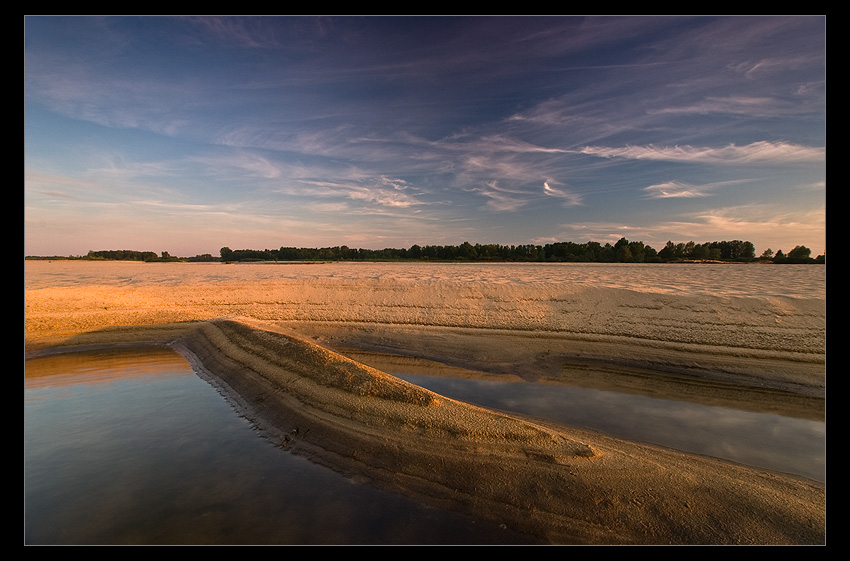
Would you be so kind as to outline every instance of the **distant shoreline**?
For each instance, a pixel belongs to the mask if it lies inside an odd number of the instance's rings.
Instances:
[[[768,247],[758,257],[752,242],[742,240],[676,243],[668,241],[660,251],[640,241],[632,241],[622,238],[614,244],[590,241],[585,243],[555,242],[543,245],[531,244],[512,245],[486,244],[464,242],[458,245],[413,245],[409,248],[355,249],[344,245],[318,248],[300,247],[284,247],[263,250],[221,248],[217,257],[209,253],[188,257],[177,257],[164,250],[158,256],[154,251],[120,250],[89,251],[85,256],[68,256],[67,259],[113,260],[126,260],[152,262],[188,261],[193,262],[329,262],[344,261],[367,262],[489,262],[508,263],[512,262],[533,263],[539,262],[614,263],[719,262],[825,263],[825,254],[812,258],[810,249],[799,244],[786,254],[780,249],[775,252]],[[25,256],[34,259],[51,259],[51,257]]]
[[[177,258],[165,260],[101,259],[93,259],[84,257],[42,256],[25,256],[24,261],[71,261],[104,262],[151,263],[206,263],[227,265],[232,264],[263,264],[282,265],[305,264],[348,263],[394,263],[449,264],[453,263],[464,264],[608,264],[636,264],[659,265],[694,264],[748,265],[775,264],[802,264],[825,265],[825,260],[812,259],[806,262],[785,261],[781,262],[765,259],[757,259],[750,261],[730,260],[690,259],[650,262],[604,262],[582,261],[537,261],[461,260],[397,259],[382,259],[294,260],[247,260],[225,261],[220,260],[200,261],[194,261],[189,258]]]

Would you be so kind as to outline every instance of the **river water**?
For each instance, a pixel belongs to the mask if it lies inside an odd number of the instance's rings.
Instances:
[[[430,508],[352,480],[281,449],[264,438],[175,352],[147,350],[105,351],[38,358],[28,361],[25,389],[25,543],[33,545],[80,544],[365,544],[525,544],[535,540],[493,523]]]
[[[25,543],[37,544],[521,544],[535,541],[490,522],[428,508],[401,497],[358,483],[276,447],[243,418],[178,355],[168,350],[107,350],[29,359],[25,387]],[[399,374],[403,378],[453,398],[600,431],[620,437],[649,442],[825,480],[825,423],[585,389]]]

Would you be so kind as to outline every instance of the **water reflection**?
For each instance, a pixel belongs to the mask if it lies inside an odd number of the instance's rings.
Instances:
[[[400,497],[352,481],[269,444],[175,353],[145,351],[123,357],[117,352],[47,357],[27,361],[25,388],[25,543],[30,544],[401,544],[529,543],[530,539],[487,522],[424,507]]]
[[[444,378],[395,373],[399,377],[446,396],[491,408],[522,413],[568,425],[596,430],[624,439],[654,443],[679,450],[728,459],[742,463],[800,475],[821,481],[825,481],[825,423],[772,414],[756,413],[727,408],[651,398],[643,396],[565,386]]]
[[[25,385],[25,541],[29,544],[531,544],[532,539],[481,520],[424,507],[402,497],[359,484],[272,445],[264,439],[174,352],[145,350],[45,357],[27,361]],[[825,423],[580,388],[406,375],[399,376],[450,397],[500,409],[521,412],[570,425],[586,427],[629,439],[654,442],[674,448],[731,459],[823,480]]]

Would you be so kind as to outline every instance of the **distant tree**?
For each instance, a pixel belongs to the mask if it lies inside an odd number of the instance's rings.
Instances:
[[[598,242],[590,241],[585,244],[585,253],[587,261],[594,262],[599,261],[602,253],[602,245]]]
[[[646,247],[643,242],[639,241],[635,241],[633,242],[629,242],[628,247],[633,262],[641,263],[645,261],[645,257]]]
[[[666,261],[672,260],[675,256],[675,246],[672,241],[668,240],[664,247],[658,253],[658,257],[663,260]]]
[[[136,261],[150,261],[158,258],[157,257],[156,253],[151,251],[119,250],[104,250],[102,251],[89,251],[86,258],[88,259],[92,259]]]
[[[656,263],[661,261],[657,251],[647,244],[644,249],[644,262],[651,263]]]
[[[739,241],[738,256],[737,258],[743,260],[752,261],[755,257],[755,250],[754,246],[751,242],[747,241]]]
[[[774,255],[773,256],[773,252],[770,248],[766,248],[761,255],[762,260],[763,259],[772,259]]]
[[[617,257],[615,248],[610,243],[606,243],[602,248],[600,252],[599,259],[600,262],[615,262]]]
[[[803,263],[808,262],[811,258],[811,250],[804,246],[797,246],[789,252],[788,255],[788,261],[799,263]]]
[[[700,260],[704,259],[708,259],[710,250],[708,244],[695,244],[691,252],[691,258]]]
[[[187,261],[192,262],[214,262],[219,261],[219,258],[215,257],[208,253],[202,254],[187,258]]]
[[[467,241],[462,243],[458,251],[458,257],[471,260],[476,259],[478,255],[473,245]]]

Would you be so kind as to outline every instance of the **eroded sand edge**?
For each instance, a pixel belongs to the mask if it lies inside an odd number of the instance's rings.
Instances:
[[[214,377],[228,395],[244,405],[246,413],[283,446],[346,473],[404,493],[435,506],[454,509],[487,518],[554,543],[818,543],[824,542],[824,488],[819,483],[663,449],[620,442],[591,433],[544,425],[457,402],[412,385],[310,343],[246,323],[224,320],[206,323],[182,338],[177,346]]]
[[[29,354],[107,345],[174,344],[248,415],[289,449],[356,477],[361,477],[439,506],[483,516],[555,543],[823,543],[825,539],[825,486],[811,481],[502,415],[440,397],[329,350],[349,350],[364,361],[401,355],[419,360],[440,360],[450,368],[545,381],[577,376],[575,368],[563,370],[564,361],[594,365],[593,380],[598,380],[600,360],[620,374],[625,366],[691,377],[688,388],[701,396],[727,384],[757,391],[745,401],[776,401],[776,393],[824,402],[822,301],[772,301],[689,299],[598,291],[556,295],[543,291],[464,291],[452,297],[450,287],[375,283],[361,288],[326,281],[319,286],[301,285],[299,293],[276,282],[264,286],[92,287],[35,290],[26,292],[25,351]],[[410,298],[419,301],[410,317]],[[672,385],[656,375],[659,386]]]

